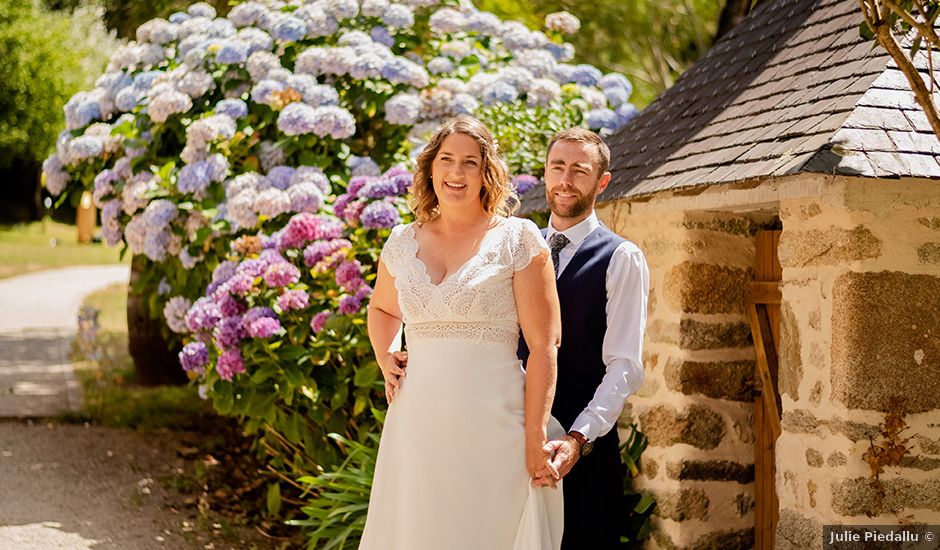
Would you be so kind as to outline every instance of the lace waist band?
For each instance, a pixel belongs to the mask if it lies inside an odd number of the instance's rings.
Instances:
[[[406,338],[410,340],[414,338],[427,339],[455,339],[478,340],[516,345],[519,340],[519,332],[517,328],[513,328],[483,323],[460,322],[450,323],[427,322],[427,323],[406,324],[405,329]]]

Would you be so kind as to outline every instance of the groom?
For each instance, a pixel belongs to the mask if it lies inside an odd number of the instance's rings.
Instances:
[[[574,127],[557,133],[549,144],[545,169],[546,195],[551,214],[548,227],[544,231],[555,267],[562,320],[562,343],[558,351],[558,377],[552,413],[568,431],[564,437],[549,442],[545,449],[553,454],[552,468],[546,467],[536,475],[536,485],[553,486],[563,476],[565,522],[562,550],[584,549],[601,550],[619,547],[621,525],[625,517],[621,459],[616,424],[627,397],[639,389],[643,380],[641,354],[647,311],[649,272],[641,249],[601,225],[594,211],[595,199],[610,183],[610,149],[596,133]],[[520,339],[520,357],[524,362],[529,353],[524,341]]]

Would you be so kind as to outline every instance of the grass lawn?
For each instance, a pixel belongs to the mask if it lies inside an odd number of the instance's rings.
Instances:
[[[109,264],[122,263],[119,257],[120,247],[110,247],[103,243],[79,244],[77,238],[77,230],[75,226],[46,220],[27,224],[7,225],[0,226],[0,279],[42,270],[76,265]],[[125,257],[124,263],[130,263],[130,254]]]

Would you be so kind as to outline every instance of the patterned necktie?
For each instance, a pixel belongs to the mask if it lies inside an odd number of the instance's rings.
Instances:
[[[563,233],[555,233],[549,240],[550,251],[555,271],[557,277],[559,269],[559,253],[570,241]]]

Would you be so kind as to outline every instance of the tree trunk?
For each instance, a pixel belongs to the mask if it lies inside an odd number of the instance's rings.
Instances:
[[[163,323],[161,315],[152,319],[148,303],[149,295],[134,293],[133,289],[144,273],[147,263],[146,257],[138,255],[133,257],[132,262],[127,304],[128,338],[129,350],[135,365],[137,383],[146,386],[169,385],[180,385],[187,382],[187,378],[179,363],[178,355],[179,349],[171,349],[162,332]]]

